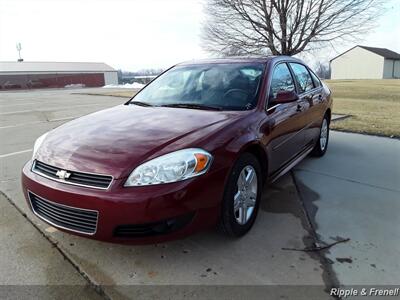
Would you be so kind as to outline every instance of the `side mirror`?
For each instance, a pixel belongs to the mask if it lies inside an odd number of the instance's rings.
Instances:
[[[275,98],[272,99],[272,102],[276,104],[286,103],[291,102],[297,101],[299,98],[295,91],[287,91],[281,90],[280,92],[279,90]]]

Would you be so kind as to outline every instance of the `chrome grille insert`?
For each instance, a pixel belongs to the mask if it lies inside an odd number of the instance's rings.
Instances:
[[[92,235],[96,233],[97,227],[98,215],[98,211],[67,206],[44,199],[29,191],[27,191],[33,212],[39,217],[45,221],[56,227],[84,234]]]
[[[106,175],[87,173],[65,170],[44,163],[37,160],[35,160],[32,167],[32,172],[56,181],[69,184],[87,187],[101,189],[108,189],[112,182],[113,178],[112,176]]]

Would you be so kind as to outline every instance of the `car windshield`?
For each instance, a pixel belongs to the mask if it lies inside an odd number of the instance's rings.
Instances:
[[[229,64],[218,64],[196,65],[176,66],[163,74],[149,84],[130,101],[131,104],[135,104],[149,106],[163,106],[199,109],[232,110],[248,110],[252,109],[256,106],[259,87],[263,73],[264,65],[260,63],[233,63]]]

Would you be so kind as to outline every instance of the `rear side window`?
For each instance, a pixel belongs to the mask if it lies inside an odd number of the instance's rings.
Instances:
[[[320,87],[321,85],[320,79],[310,70],[309,70],[314,83],[315,87]]]
[[[307,68],[304,66],[300,64],[296,63],[290,63],[290,65],[293,71],[297,81],[298,82],[300,91],[299,92],[300,94],[308,91],[313,89],[314,87],[313,81],[311,76]]]
[[[295,87],[293,79],[288,67],[285,63],[281,63],[275,67],[272,77],[271,83],[270,94],[270,98],[274,98],[276,97],[278,92],[281,91],[294,91]]]

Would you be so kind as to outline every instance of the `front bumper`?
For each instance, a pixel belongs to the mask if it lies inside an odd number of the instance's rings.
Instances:
[[[61,230],[85,237],[109,242],[138,244],[153,243],[180,238],[200,230],[214,226],[218,220],[226,172],[221,171],[205,174],[199,177],[180,182],[160,185],[127,188],[122,186],[126,179],[115,179],[109,189],[101,190],[71,185],[59,182],[46,178],[31,171],[32,162],[30,160],[22,169],[22,188],[29,206],[36,214],[47,222]],[[98,212],[96,228],[94,232],[88,233],[81,232],[67,228],[49,220],[36,212],[30,198],[33,194],[43,200],[56,205]]]

